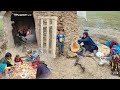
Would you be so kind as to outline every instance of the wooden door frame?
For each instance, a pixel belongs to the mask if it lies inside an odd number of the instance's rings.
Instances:
[[[56,58],[56,42],[57,28],[57,21],[58,17],[56,16],[38,16],[37,19],[37,23],[39,23],[39,19],[41,23],[40,26],[41,24],[40,28],[41,27],[40,29],[38,25],[36,28],[37,30],[36,35],[38,35],[39,35],[38,32],[39,34],[40,32],[40,37],[39,36],[37,37],[40,38],[40,41],[41,42],[42,42],[42,43],[41,43],[38,44],[40,44],[39,47],[43,48],[43,26],[43,19],[47,19],[47,26],[46,24],[47,30],[47,40],[46,41],[47,51],[48,53],[49,45],[49,25],[50,27],[49,23],[49,19],[52,19],[53,21],[53,25],[50,25],[53,27],[52,36],[52,57],[55,58]],[[41,34],[40,31],[39,30],[41,30]],[[38,40],[39,40],[38,38],[37,41]]]

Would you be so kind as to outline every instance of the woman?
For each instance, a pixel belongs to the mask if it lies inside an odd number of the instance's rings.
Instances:
[[[40,61],[37,66],[37,68],[36,79],[43,79],[47,77],[50,73],[50,71],[48,67],[47,66],[44,61]]]
[[[16,39],[18,46],[21,46],[23,42],[24,35],[23,34],[23,30],[20,31],[20,30],[17,32]]]
[[[110,55],[116,54],[120,54],[120,47],[119,43],[115,40],[109,40],[105,42],[105,45],[109,47],[110,47]]]
[[[94,42],[90,37],[87,32],[84,32],[83,35],[83,37],[78,40],[78,42],[81,46],[81,43],[84,43],[83,47],[85,48],[85,52],[88,51],[92,53],[94,52],[94,55],[96,51],[97,52],[98,51],[98,47],[97,46]]]
[[[7,64],[7,67],[13,66],[14,64],[12,61],[12,54],[8,52],[5,54],[5,58],[4,56],[0,61],[0,63]]]
[[[26,37],[27,34],[25,29],[24,28],[22,35],[24,37]]]
[[[14,63],[12,61],[12,57],[11,59],[12,55],[12,54],[8,52],[4,55],[6,56],[4,57],[0,60],[0,64],[2,68],[1,69],[2,72],[5,71],[5,74],[8,79],[9,77],[7,76],[9,76],[12,68],[14,68]]]

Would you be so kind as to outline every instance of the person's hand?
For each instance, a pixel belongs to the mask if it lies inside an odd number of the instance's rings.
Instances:
[[[83,41],[81,44],[80,42],[80,46],[83,46],[84,45]]]
[[[82,36],[79,36],[79,38],[82,38]]]
[[[16,66],[11,66],[12,69],[16,68],[14,67]]]
[[[11,67],[6,67],[5,70],[11,69]]]

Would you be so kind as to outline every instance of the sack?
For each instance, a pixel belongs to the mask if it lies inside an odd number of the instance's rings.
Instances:
[[[97,52],[96,55],[99,59],[101,57],[105,55],[101,52]]]

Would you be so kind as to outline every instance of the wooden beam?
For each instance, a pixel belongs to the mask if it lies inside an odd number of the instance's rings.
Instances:
[[[48,54],[49,52],[49,27],[52,26],[53,27],[52,32],[52,57],[55,58],[56,58],[56,42],[57,28],[57,17],[56,16],[52,16],[51,18],[51,16],[45,17],[38,16],[38,19],[42,20],[41,21],[41,49],[46,49]],[[47,33],[46,38],[47,38],[45,42],[46,42],[46,46],[47,47],[43,48],[43,27],[45,27],[43,24],[43,20],[46,19],[47,19],[47,26],[46,24],[47,29]],[[53,21],[53,24],[50,25],[49,20],[50,19],[54,20]]]
[[[49,24],[49,26],[53,26],[53,24]],[[42,26],[45,27],[47,27],[47,25]]]
[[[57,16],[38,16],[38,19],[48,19],[57,20],[56,17]]]
[[[39,19],[41,20],[41,49],[43,49],[43,19]]]
[[[37,24],[36,22],[35,24],[36,28],[35,26],[36,30],[35,28],[36,32],[36,34],[37,40],[38,48],[40,48],[40,41],[41,43],[40,38],[40,29],[39,25],[36,25],[40,23],[40,20],[38,19],[36,19]]]
[[[47,36],[46,34],[47,38],[46,43],[47,49],[47,53],[49,53],[49,19],[47,19]]]
[[[53,58],[56,58],[56,41],[57,29],[57,17],[54,17],[53,22],[54,27],[53,25],[52,37],[53,35],[52,40],[52,47],[53,53],[52,51],[53,55]]]

